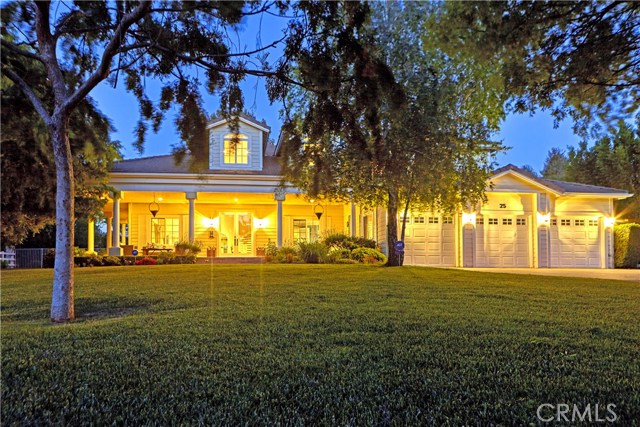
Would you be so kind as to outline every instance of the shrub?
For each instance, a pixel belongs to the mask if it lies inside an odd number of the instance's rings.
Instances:
[[[328,248],[323,244],[319,242],[299,242],[298,246],[299,248],[299,255],[302,261],[306,263],[317,264],[323,261],[327,254]]]
[[[330,247],[347,249],[352,250],[361,247],[376,249],[376,242],[373,240],[360,237],[352,237],[345,234],[339,233],[334,233],[336,234],[331,234],[324,238],[323,242],[326,246]]]
[[[170,252],[161,252],[157,257],[157,264],[172,264],[175,256],[174,253]]]
[[[275,257],[277,255],[278,251],[277,245],[274,243],[270,241],[269,241],[265,248],[265,256]]]
[[[189,254],[187,255],[182,255],[174,256],[170,263],[173,264],[195,264],[196,262],[196,255],[194,254]]]
[[[192,242],[185,240],[175,243],[175,249],[176,255],[197,255],[202,249],[202,242]]]
[[[351,258],[359,262],[365,262],[365,257],[369,257],[375,259],[375,262],[380,262],[384,263],[387,259],[385,255],[381,252],[375,249],[363,247],[354,249],[351,253]]]
[[[43,258],[43,268],[52,268],[54,267],[55,257],[55,249],[48,249]]]
[[[336,263],[342,259],[350,259],[351,250],[347,249],[340,248],[334,247],[329,248],[329,249],[324,262],[329,263]]]
[[[120,266],[122,263],[119,257],[113,256],[104,256],[102,260],[102,264],[105,266]]]
[[[640,224],[630,223],[628,224],[624,224],[616,225],[614,229],[614,266],[617,268],[637,268],[640,263]]]
[[[1,260],[0,263],[0,269],[7,269],[9,265],[8,261],[6,260]]]
[[[158,262],[154,259],[145,257],[145,258],[135,261],[135,265],[156,265],[157,263]]]

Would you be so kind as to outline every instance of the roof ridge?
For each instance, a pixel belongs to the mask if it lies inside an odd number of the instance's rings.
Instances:
[[[542,180],[548,181],[554,183],[567,183],[580,186],[587,187],[592,187],[604,189],[611,189],[618,190],[626,192],[629,192],[626,190],[618,188],[599,185],[582,183],[573,181],[569,181],[559,180],[544,178],[539,178]]]
[[[142,157],[133,158],[127,159],[123,159],[116,162],[117,163],[125,162],[127,161],[146,160],[156,158],[173,156],[174,155],[170,153],[170,154],[157,155]]]

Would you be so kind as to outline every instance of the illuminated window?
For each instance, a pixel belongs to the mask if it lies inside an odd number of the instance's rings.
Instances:
[[[498,223],[498,218],[489,218],[488,223],[490,225],[497,225]]]
[[[223,160],[225,164],[249,164],[248,136],[241,134],[227,134],[224,138],[224,158]]]
[[[484,225],[484,220],[483,216],[480,216],[476,217],[476,225]]]
[[[551,225],[553,226],[557,226],[557,220],[558,219],[554,218],[552,219],[551,220]]]
[[[516,221],[516,225],[525,226],[526,224],[526,219],[524,218],[517,218]]]
[[[428,223],[433,224],[438,224],[439,222],[439,218],[437,217],[429,217],[428,219]]]
[[[575,225],[576,226],[585,226],[585,220],[583,219],[577,219],[576,218],[574,226]]]
[[[305,219],[293,219],[293,238],[295,242],[314,242],[318,240],[319,232],[319,224],[313,224],[313,221],[308,221]]]
[[[560,225],[563,226],[570,226],[571,224],[571,220],[569,219],[561,219]]]
[[[416,224],[424,224],[425,222],[425,217],[421,216],[414,216],[413,219],[413,223]]]
[[[151,244],[158,246],[172,246],[179,241],[179,218],[151,218]]]
[[[588,223],[589,226],[592,227],[597,227],[598,225],[598,221],[596,220],[589,220]]]
[[[502,221],[502,225],[512,225],[513,222],[511,218],[503,218]]]
[[[445,216],[444,218],[443,216],[443,224],[453,224],[453,217],[449,216]]]

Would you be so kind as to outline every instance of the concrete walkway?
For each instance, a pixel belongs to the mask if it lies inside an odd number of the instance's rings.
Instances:
[[[526,268],[463,268],[462,270],[483,272],[486,273],[502,273],[528,275],[540,275],[551,276],[574,277],[600,279],[629,281],[634,282],[640,282],[640,270],[622,269],[596,269],[574,268],[542,268],[538,269]]]

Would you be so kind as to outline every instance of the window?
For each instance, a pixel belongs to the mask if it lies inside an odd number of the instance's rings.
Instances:
[[[585,220],[583,219],[576,219],[574,225],[577,226],[585,226]]]
[[[554,218],[552,219],[551,220],[551,225],[553,226],[557,226],[557,220],[558,219]]]
[[[526,224],[526,219],[524,218],[517,218],[516,221],[516,225],[523,226],[527,225]]]
[[[489,218],[488,223],[490,225],[497,225],[498,223],[498,218]]]
[[[598,225],[598,221],[596,220],[589,220],[588,223],[589,226],[592,227],[597,227]]]
[[[158,246],[172,246],[179,241],[179,218],[151,218],[151,244]]]
[[[512,218],[503,218],[502,221],[502,225],[512,225],[513,223],[513,222]]]
[[[294,242],[313,242],[318,240],[319,230],[319,224],[313,224],[313,221],[308,221],[305,219],[293,219],[293,236]]]
[[[476,225],[484,225],[484,218],[483,216],[480,216],[476,217]]]
[[[443,224],[453,224],[453,217],[449,216],[445,216],[444,218],[443,216]]]
[[[431,224],[438,224],[439,222],[439,218],[437,217],[429,217],[428,219],[428,223]]]
[[[410,223],[410,217],[406,217],[402,216],[400,219],[402,223]]]
[[[226,164],[249,164],[248,136],[241,134],[227,134],[224,138],[224,156],[223,162]]]
[[[425,217],[421,216],[414,216],[413,219],[413,223],[416,224],[424,224],[425,222]]]
[[[561,219],[560,225],[563,226],[570,226],[571,224],[571,220],[569,219]]]

